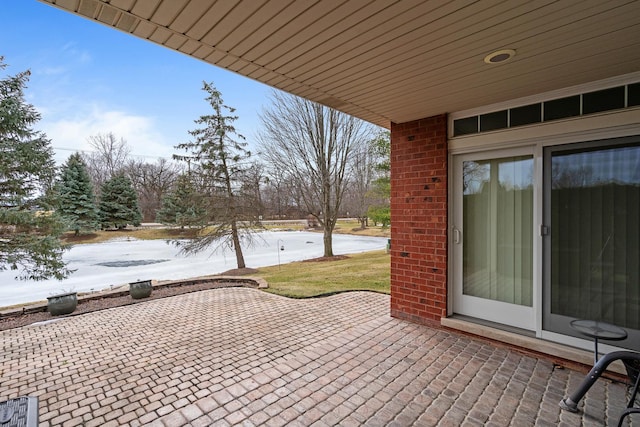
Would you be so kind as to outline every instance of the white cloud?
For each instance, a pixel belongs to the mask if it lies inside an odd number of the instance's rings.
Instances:
[[[49,76],[61,75],[67,72],[67,68],[62,66],[49,66],[41,69],[38,69],[37,73],[42,75]]]
[[[56,76],[64,78],[68,74],[74,70],[80,70],[85,69],[91,63],[93,59],[90,53],[85,50],[78,49],[75,42],[71,42],[61,47],[51,50],[41,51],[35,58],[30,67],[35,76],[42,76],[49,78]]]
[[[127,143],[133,156],[143,156],[151,162],[156,158],[163,157],[170,158],[174,152],[173,145],[157,128],[153,118],[129,113],[122,111],[105,109],[96,105],[92,105],[83,110],[74,112],[73,117],[68,114],[63,118],[50,120],[44,119],[40,122],[38,128],[44,132],[51,141],[56,153],[56,162],[62,163],[75,151],[92,151],[88,140],[90,136],[101,134],[113,133],[118,139],[123,138]]]
[[[92,56],[88,51],[77,48],[77,42],[69,42],[61,48],[61,54],[67,57],[67,60],[72,60],[78,63],[82,63],[84,64],[88,63],[92,60]]]

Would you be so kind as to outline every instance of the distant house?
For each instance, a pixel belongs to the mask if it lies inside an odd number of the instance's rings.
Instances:
[[[569,321],[580,318],[606,321],[627,328],[630,338],[615,345],[640,351],[640,3],[591,0],[577,2],[355,1],[325,0],[316,2],[155,0],[47,1],[58,6],[120,30],[391,129],[392,175],[391,316],[418,322],[437,322],[464,329],[473,326],[590,349],[592,344],[570,327]]]

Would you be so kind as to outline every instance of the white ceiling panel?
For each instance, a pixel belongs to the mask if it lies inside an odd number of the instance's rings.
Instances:
[[[640,70],[640,1],[629,0],[535,1],[530,2],[457,0],[445,2],[437,0],[58,0],[40,0],[60,8],[106,24],[278,88],[328,105],[385,127],[392,122],[400,123],[438,114],[464,110]],[[506,63],[495,65],[484,64],[484,57],[495,50],[516,49],[516,56]]]

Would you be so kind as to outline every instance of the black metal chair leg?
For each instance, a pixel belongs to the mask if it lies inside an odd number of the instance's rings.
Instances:
[[[636,375],[635,383],[631,394],[630,399],[627,405],[627,409],[624,410],[619,419],[618,423],[618,427],[621,427],[624,419],[632,414],[639,413],[640,415],[640,408],[635,408],[633,407],[635,403],[638,391],[640,384],[640,373]]]
[[[640,384],[640,372],[637,376],[630,399],[628,403],[627,408],[632,408],[635,403]]]
[[[573,412],[578,412],[577,405],[582,398],[602,374],[610,364],[616,360],[622,359],[626,357],[629,358],[633,355],[637,357],[638,354],[626,351],[618,351],[616,352],[608,353],[599,360],[590,371],[577,389],[568,397],[560,402],[561,408]]]
[[[624,418],[632,414],[640,414],[640,408],[627,408],[622,414],[619,419],[617,427],[621,427],[622,426]]]

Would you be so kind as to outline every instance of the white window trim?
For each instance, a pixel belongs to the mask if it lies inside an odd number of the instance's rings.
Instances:
[[[520,98],[461,111],[453,112],[448,115],[448,138],[452,141],[465,139],[478,136],[478,134],[465,135],[456,137],[453,136],[453,122],[457,119],[485,114],[537,103],[548,101],[555,99],[591,92],[639,82],[640,80],[640,72],[635,72],[607,79],[569,87],[557,90]],[[602,115],[607,115],[608,112],[601,114],[597,113],[592,115],[584,116],[580,116],[549,122],[542,122],[516,128],[510,128],[493,131],[485,132],[482,134],[494,134],[509,130],[524,128],[529,129],[545,124],[558,122],[562,123],[580,118],[592,117]],[[630,109],[636,109],[636,107],[627,107]],[[616,109],[613,113],[621,111]]]
[[[452,138],[448,140],[449,154],[459,154],[478,151],[541,144],[545,146],[616,137],[631,136],[640,134],[640,106],[621,110],[617,110],[590,115],[573,117],[569,119],[538,123],[537,124]]]
[[[465,110],[450,113],[449,116],[450,121],[449,125],[453,125],[453,120],[508,109],[570,96],[606,89],[629,84],[637,83],[640,79],[640,71],[622,75],[606,79],[568,87],[557,90],[545,92],[525,97],[513,99],[506,101]]]

